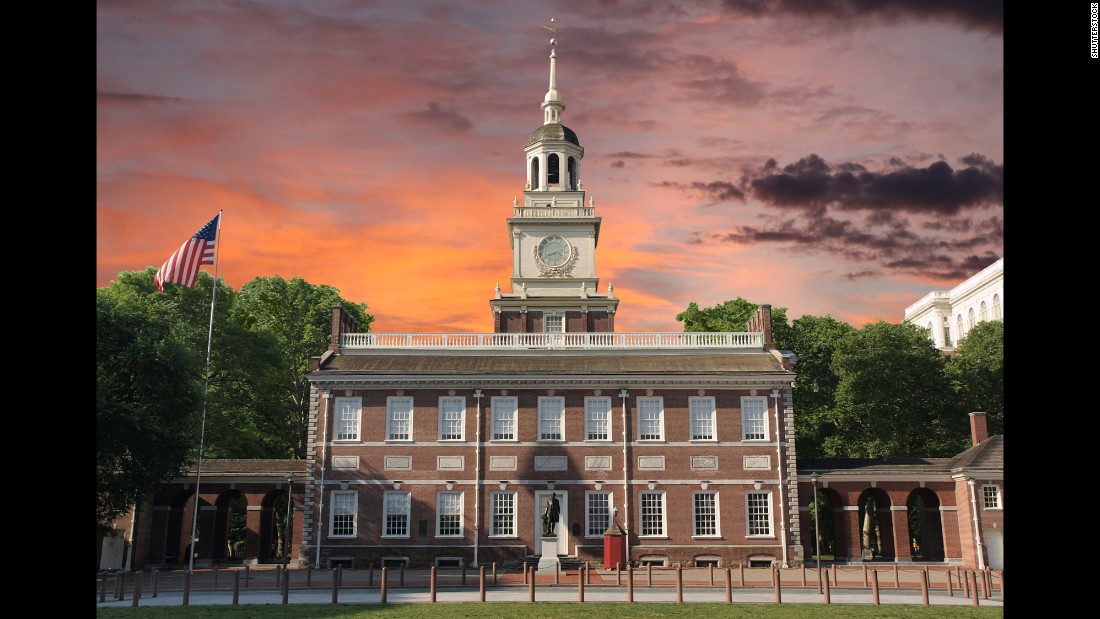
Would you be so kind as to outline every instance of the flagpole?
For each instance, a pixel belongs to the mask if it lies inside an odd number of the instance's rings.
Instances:
[[[202,418],[200,432],[200,439],[196,472],[196,481],[192,528],[188,548],[188,575],[193,573],[198,515],[201,507],[201,500],[200,489],[203,446],[207,408],[207,400],[210,376],[210,366],[212,343],[212,334],[217,285],[217,278],[218,260],[221,238],[220,231],[223,211],[219,209],[218,228],[216,235],[216,242],[211,306],[208,333],[208,340]]]

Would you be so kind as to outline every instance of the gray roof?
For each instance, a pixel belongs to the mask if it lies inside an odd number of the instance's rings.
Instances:
[[[548,123],[537,128],[531,133],[526,146],[530,146],[544,140],[559,141],[563,140],[574,144],[580,146],[579,139],[573,130],[559,123]]]
[[[958,474],[970,472],[995,471],[1003,473],[1004,468],[1003,435],[995,435],[951,458],[920,458],[916,457],[896,458],[849,458],[799,459],[797,464],[800,475],[807,475],[813,472],[835,474],[839,473],[890,474],[939,473],[948,474]]]
[[[608,374],[673,374],[690,375],[751,374],[763,372],[786,372],[777,358],[769,352],[709,353],[696,352],[678,353],[651,351],[612,352],[604,351],[585,353],[541,350],[534,354],[467,353],[403,354],[341,354],[330,356],[310,378],[316,378],[333,374],[408,375],[422,374],[429,375],[451,374],[458,375],[552,375],[573,376]]]

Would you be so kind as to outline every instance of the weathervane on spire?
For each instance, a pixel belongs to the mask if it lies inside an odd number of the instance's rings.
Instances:
[[[550,25],[542,25],[543,28],[553,33],[557,33],[557,29],[554,24],[556,19],[552,18],[550,20]],[[551,37],[550,42],[551,46],[556,46],[556,39]]]

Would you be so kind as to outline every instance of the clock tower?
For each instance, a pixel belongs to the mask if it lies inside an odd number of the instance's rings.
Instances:
[[[605,293],[598,292],[599,279],[596,274],[595,257],[601,221],[595,214],[594,199],[589,198],[587,205],[581,177],[581,162],[584,152],[576,133],[560,122],[565,106],[559,97],[556,75],[556,39],[551,39],[549,88],[542,102],[543,123],[530,134],[525,149],[526,184],[521,205],[515,197],[512,215],[506,220],[513,261],[510,293],[502,293],[498,282],[495,297],[490,302],[494,320],[494,333],[551,332],[614,332],[614,316],[618,303],[610,285]]]

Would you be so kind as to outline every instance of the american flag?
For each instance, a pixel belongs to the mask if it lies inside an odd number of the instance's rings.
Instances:
[[[200,264],[214,264],[215,246],[220,213],[182,244],[165,262],[156,273],[155,280],[158,290],[163,291],[163,285],[168,282],[177,283],[193,288],[196,281]]]

